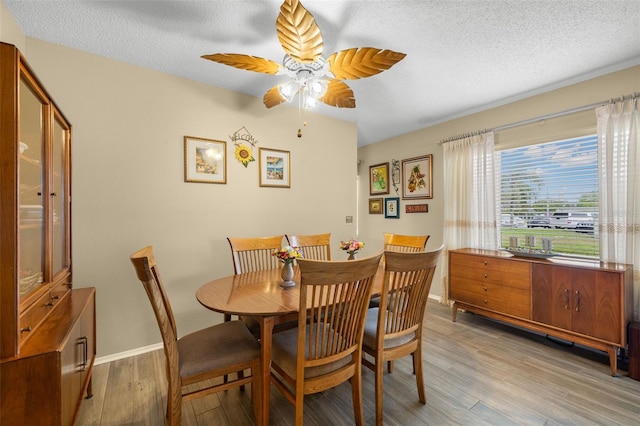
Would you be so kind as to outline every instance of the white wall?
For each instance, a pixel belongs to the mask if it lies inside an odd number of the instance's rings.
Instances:
[[[433,249],[441,245],[444,213],[443,208],[444,199],[442,178],[443,164],[441,140],[462,134],[518,122],[596,103],[640,91],[640,65],[585,81],[502,106],[448,121],[414,132],[374,144],[358,148],[359,172],[359,209],[360,213],[359,222],[360,238],[366,245],[362,255],[366,255],[382,246],[384,232],[415,235],[427,233],[431,236],[427,244],[427,249]],[[369,166],[389,162],[393,159],[401,160],[433,153],[433,199],[421,200],[400,200],[400,219],[385,219],[383,215],[368,213],[369,186]],[[596,121],[595,110],[555,119],[543,121],[496,133],[497,148],[507,147],[518,141],[540,142],[549,137],[568,137],[567,129],[573,134],[589,132],[594,133]],[[429,213],[405,214],[405,205],[428,203]],[[431,290],[431,295],[438,297],[442,294],[438,271]],[[402,197],[401,186],[397,195],[391,186],[390,193],[384,197]]]
[[[357,155],[357,132],[354,124],[314,114],[306,114],[307,126],[301,139],[295,137],[299,125],[297,109],[282,105],[268,111],[259,99],[26,37],[23,55],[72,124],[72,167],[73,275],[75,288],[93,286],[97,289],[97,341],[99,357],[126,351],[160,342],[160,335],[148,301],[129,260],[129,254],[147,245],[152,245],[171,300],[181,334],[222,320],[222,315],[206,310],[196,301],[195,292],[199,286],[213,279],[233,273],[230,251],[226,237],[269,236],[290,233],[312,233],[331,232],[333,245],[355,233],[356,223],[346,224],[345,216],[356,216],[356,187],[355,182]],[[234,159],[234,146],[229,136],[244,125],[258,141],[258,146],[291,151],[291,189],[259,187],[257,158],[246,168]],[[185,135],[227,141],[227,185],[184,183],[183,139]]]

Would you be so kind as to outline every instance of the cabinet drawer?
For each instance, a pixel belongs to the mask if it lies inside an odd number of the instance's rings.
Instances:
[[[488,256],[463,254],[452,252],[450,255],[451,266],[460,267],[470,267],[503,272],[511,274],[514,273],[529,274],[531,265],[527,262],[523,262],[507,258],[507,259]]]
[[[491,283],[524,290],[530,290],[530,277],[529,268],[516,268],[511,272],[507,272],[499,270],[484,268],[478,268],[459,265],[461,266],[451,265],[451,275],[452,279],[456,279],[473,280],[482,283]]]
[[[457,279],[450,289],[450,298],[454,300],[494,311],[527,319],[531,319],[530,298],[530,292],[526,290],[508,287],[490,283],[484,283],[471,280]]]
[[[22,344],[45,318],[51,311],[54,305],[50,299],[50,295],[48,292],[34,302],[20,317],[19,322],[19,335],[20,345]]]

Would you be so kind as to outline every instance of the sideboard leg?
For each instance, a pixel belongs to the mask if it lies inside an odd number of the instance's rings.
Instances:
[[[609,356],[609,360],[610,364],[611,374],[613,377],[617,377],[617,348],[615,347],[607,347],[607,352]]]
[[[452,322],[456,322],[457,314],[457,308],[455,300],[452,304]]]

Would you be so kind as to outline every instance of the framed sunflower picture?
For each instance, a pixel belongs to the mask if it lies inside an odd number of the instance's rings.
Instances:
[[[433,198],[433,184],[432,180],[433,176],[432,168],[433,158],[433,154],[402,160],[402,199],[429,199]]]
[[[271,187],[290,188],[291,175],[290,174],[290,152],[286,151],[264,148],[259,148],[259,185],[262,187]]]
[[[373,165],[369,167],[370,186],[370,195],[385,194],[389,194],[389,162],[385,163]]]
[[[217,140],[207,139],[189,136],[184,136],[184,154],[185,174],[184,178],[185,182],[226,184],[226,142]]]

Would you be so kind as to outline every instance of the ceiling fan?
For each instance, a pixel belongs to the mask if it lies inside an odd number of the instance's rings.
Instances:
[[[282,64],[264,58],[241,54],[223,53],[201,56],[203,58],[241,69],[269,74],[290,76],[290,81],[272,87],[262,98],[266,107],[270,108],[285,102],[291,102],[299,93],[301,107],[309,108],[319,101],[334,107],[355,108],[356,104],[353,90],[342,80],[353,80],[368,77],[385,71],[404,58],[406,54],[369,47],[352,48],[334,53],[325,59],[322,55],[323,47],[322,35],[312,14],[297,0],[284,0],[276,24],[277,35],[285,54]]]

